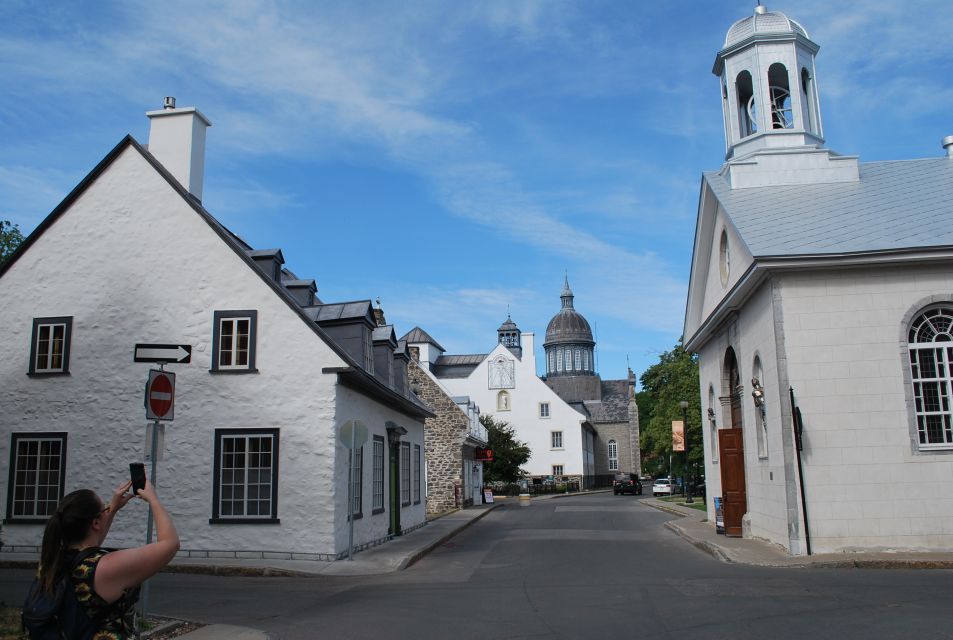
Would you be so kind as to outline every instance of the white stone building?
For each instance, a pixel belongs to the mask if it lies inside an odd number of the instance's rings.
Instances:
[[[727,152],[725,165],[702,178],[684,331],[686,349],[699,353],[702,410],[708,415],[704,438],[709,519],[714,519],[713,497],[724,497],[727,533],[767,539],[793,553],[896,549],[953,550],[953,347],[953,137],[944,139],[948,157],[866,163],[825,149],[813,60],[818,48],[801,24],[759,5],[754,14],[732,25],[714,64],[723,102]]]
[[[481,408],[482,414],[507,423],[514,428],[517,438],[529,445],[532,455],[523,468],[536,479],[571,477],[582,479],[594,475],[594,431],[584,415],[564,402],[537,374],[533,333],[521,333],[509,317],[498,331],[498,343],[489,354],[445,355],[442,347],[417,327],[405,336],[409,348],[418,354],[421,367],[429,371],[450,394],[468,398]]]
[[[5,482],[4,552],[36,550],[46,518],[64,492],[87,486],[106,496],[128,475],[128,463],[144,458],[143,388],[150,365],[132,362],[135,343],[191,344],[191,363],[167,366],[176,376],[174,420],[165,427],[165,445],[157,473],[157,487],[180,532],[183,555],[334,559],[346,552],[348,541],[348,452],[336,435],[346,420],[363,421],[369,432],[354,487],[354,542],[357,547],[375,544],[424,524],[423,420],[432,414],[406,388],[407,355],[386,339],[374,340],[375,324],[370,301],[323,305],[312,280],[300,280],[285,267],[279,250],[255,251],[213,218],[201,205],[206,119],[195,108],[149,112],[152,123],[148,150],[127,135],[28,238],[0,273],[0,343],[4,357],[0,359],[0,476]],[[116,545],[137,545],[145,538],[145,505],[135,500],[116,521],[110,541]]]

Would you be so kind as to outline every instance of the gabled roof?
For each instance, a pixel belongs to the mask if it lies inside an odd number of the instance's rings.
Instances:
[[[250,246],[226,228],[204,208],[199,200],[185,189],[158,160],[131,136],[127,134],[54,209],[21,244],[7,262],[0,269],[0,277],[43,235],[110,166],[128,148],[134,149],[209,226],[236,255],[265,282],[282,301],[337,355],[348,365],[343,368],[335,367],[326,372],[339,374],[339,379],[359,387],[369,395],[385,404],[414,417],[432,417],[432,412],[413,398],[402,395],[382,383],[369,373],[319,327],[283,286],[259,268],[250,254],[254,252]],[[280,256],[280,250],[263,250],[263,254]]]
[[[373,329],[372,338],[372,342],[390,342],[395,350],[398,346],[397,338],[392,325],[386,325],[384,326],[378,326]]]
[[[416,326],[399,339],[407,342],[408,344],[421,343],[429,343],[438,348],[442,352],[446,350],[431,337],[428,333],[418,326]]]
[[[487,356],[489,354],[467,354],[465,355],[440,355],[433,364],[431,368],[434,375],[439,378],[467,378]]]
[[[755,257],[787,257],[889,251],[953,245],[953,160],[944,157],[913,160],[860,163],[860,181],[852,182],[731,189],[720,172],[706,172],[704,177]]]

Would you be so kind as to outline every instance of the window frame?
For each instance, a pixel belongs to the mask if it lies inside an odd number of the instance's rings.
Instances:
[[[564,470],[564,464],[552,464],[552,473],[554,480],[558,477],[562,477],[565,475]],[[557,468],[559,472],[557,474]]]
[[[357,475],[352,474],[348,480],[351,488],[351,501],[349,517],[356,520],[362,518],[363,514],[363,445],[357,449],[357,455],[353,456],[349,448],[348,453],[352,460],[356,460],[355,469]]]
[[[55,510],[57,504],[64,495],[68,444],[68,432],[12,432],[11,437],[9,476],[7,490],[7,506],[4,524],[45,524]],[[58,492],[57,498],[53,503],[53,511],[47,514],[39,515],[35,514],[23,516],[14,515],[14,498],[16,491],[17,452],[20,441],[60,441],[59,465]],[[38,484],[33,484],[35,490]]]
[[[385,460],[386,456],[385,441],[384,436],[374,435],[373,438],[372,461],[373,469],[372,474],[372,515],[384,513],[385,509],[384,494]],[[378,497],[380,501],[380,507],[376,506],[378,502]]]
[[[280,449],[280,428],[220,428],[213,431],[214,447],[213,474],[212,483],[212,516],[209,520],[209,524],[281,524],[278,515],[278,496]],[[239,436],[253,437],[270,436],[272,440],[271,494],[271,516],[236,516],[232,515],[224,516],[220,515],[222,442],[224,437]],[[247,493],[244,499],[247,508]],[[245,472],[248,471],[246,458]]]
[[[60,316],[56,317],[39,317],[33,318],[30,351],[30,357],[27,376],[46,376],[69,375],[69,361],[73,320],[73,316]],[[46,326],[52,327],[62,325],[64,329],[62,352],[62,366],[58,369],[36,369],[38,342],[38,333],[41,327]]]
[[[410,442],[401,441],[399,450],[400,503],[402,507],[411,506],[411,485],[410,462]]]
[[[608,471],[619,471],[618,442],[614,439],[610,439],[607,443]]]
[[[236,374],[257,373],[256,363],[257,349],[257,310],[215,310],[213,314],[213,330],[211,364],[210,372],[218,374]],[[239,320],[248,318],[249,322],[248,351],[248,366],[225,365],[224,368],[220,363],[220,345],[222,320]]]
[[[422,468],[421,447],[419,444],[413,444],[413,464],[412,483],[413,501],[416,506],[422,502],[421,478]]]
[[[550,432],[551,436],[550,442],[551,444],[550,450],[564,450],[563,434],[563,430],[553,430]]]
[[[922,318],[936,316],[938,311],[942,311],[944,315],[953,317],[953,301],[939,297],[939,303],[919,305],[915,312],[908,313],[903,324],[904,336],[903,346],[904,374],[907,390],[906,394],[910,421],[910,434],[913,451],[926,454],[943,453],[953,453],[953,435],[949,427],[941,428],[941,437],[946,433],[943,442],[922,442],[930,436],[928,426],[920,427],[928,417],[938,415],[949,425],[953,420],[953,373],[950,369],[953,364],[953,341],[939,340],[913,342],[913,333],[923,325]],[[921,370],[924,362],[915,354],[931,351],[936,363],[933,369],[944,368],[946,376],[923,377]],[[936,384],[937,399],[941,404],[938,410],[927,410],[924,403],[928,400],[923,392],[925,382]],[[953,329],[949,328],[943,333],[950,335]],[[936,360],[937,354],[941,356],[942,364]],[[941,406],[945,399],[946,410]]]
[[[540,402],[538,406],[538,417],[541,419],[551,419],[551,408],[549,402]]]

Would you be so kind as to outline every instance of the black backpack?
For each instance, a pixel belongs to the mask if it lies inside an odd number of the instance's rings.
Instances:
[[[82,608],[76,596],[75,589],[71,576],[75,568],[85,559],[100,550],[96,548],[80,551],[69,563],[65,574],[56,582],[52,593],[43,590],[37,577],[32,582],[22,611],[21,622],[31,640],[86,640],[92,637],[99,625],[97,620],[90,618]]]

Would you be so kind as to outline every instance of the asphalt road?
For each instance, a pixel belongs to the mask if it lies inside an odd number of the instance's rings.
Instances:
[[[953,571],[838,569],[770,569],[720,563],[679,539],[661,525],[672,516],[643,505],[638,497],[603,494],[534,502],[528,509],[510,505],[496,510],[403,573],[371,578],[228,578],[164,573],[154,580],[151,597],[156,613],[247,626],[276,633],[283,640],[334,638],[439,639],[577,638],[724,639],[953,639]],[[0,570],[0,600],[18,602],[30,575],[26,571]]]

